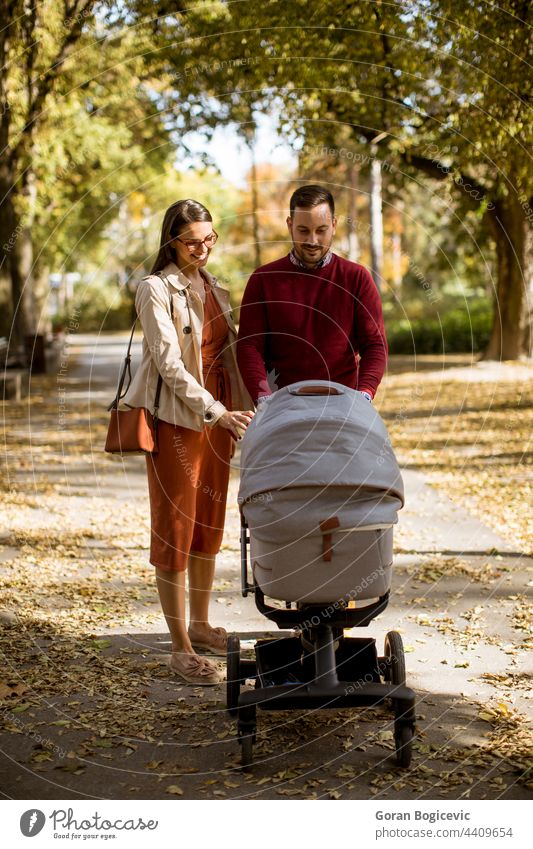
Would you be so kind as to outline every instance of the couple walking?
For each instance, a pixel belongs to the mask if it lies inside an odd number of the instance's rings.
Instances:
[[[303,379],[330,379],[362,392],[371,401],[385,371],[387,349],[379,294],[368,270],[331,252],[336,223],[332,193],[318,185],[302,186],[292,195],[287,223],[292,242],[290,254],[255,271],[248,282],[241,307],[238,339],[227,292],[205,268],[218,237],[210,213],[202,204],[190,199],[176,202],[167,210],[163,223],[160,248],[150,275],[140,282],[136,296],[136,308],[144,334],[141,364],[123,401],[130,407],[146,407],[152,411],[159,374],[163,380],[159,405],[158,453],[146,456],[151,518],[150,562],[155,568],[158,593],[172,639],[171,670],[190,684],[217,684],[222,678],[216,666],[196,650],[225,656],[227,635],[224,629],[210,627],[208,611],[216,558],[222,541],[230,465],[235,443],[254,416],[253,407],[264,403],[273,390]],[[186,572],[189,586],[189,623],[186,627]]]

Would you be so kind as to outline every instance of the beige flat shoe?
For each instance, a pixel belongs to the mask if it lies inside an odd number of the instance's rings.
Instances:
[[[195,638],[189,629],[189,637],[193,648],[202,650],[217,656],[225,657],[227,652],[227,640],[228,636],[226,630],[222,627],[216,627],[210,633],[208,639]]]
[[[184,652],[173,652],[167,659],[167,665],[173,673],[189,684],[197,686],[206,686],[219,684],[223,681],[223,676],[214,665],[204,658]]]

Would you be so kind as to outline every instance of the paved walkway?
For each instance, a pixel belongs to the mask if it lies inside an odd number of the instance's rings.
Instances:
[[[180,685],[170,678],[161,660],[169,645],[147,562],[148,502],[143,458],[110,458],[101,453],[110,398],[125,336],[103,338],[78,336],[70,348],[57,397],[53,378],[35,383],[33,403],[8,408],[5,525],[0,532],[0,573],[7,591],[0,624],[6,672],[0,693],[5,730],[1,738],[0,787],[5,796],[19,798],[460,798],[526,798],[531,795],[523,778],[531,737],[524,717],[531,714],[531,670],[528,659],[526,592],[532,577],[532,562],[433,486],[419,472],[405,471],[407,500],[395,538],[397,550],[390,606],[366,631],[376,638],[380,654],[386,630],[400,630],[406,646],[409,683],[417,692],[418,736],[413,766],[407,773],[394,767],[391,717],[383,710],[260,714],[255,769],[244,775],[239,768],[234,722],[226,716],[224,687],[203,690]],[[249,648],[255,636],[267,632],[269,624],[240,592],[236,469],[232,475],[226,536],[219,559],[212,607],[213,623],[239,634]],[[66,398],[66,426],[60,420]]]

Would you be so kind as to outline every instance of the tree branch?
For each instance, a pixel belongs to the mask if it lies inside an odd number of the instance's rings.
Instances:
[[[74,44],[80,39],[86,15],[98,0],[76,0],[70,8],[65,2],[64,7],[66,15],[65,24],[71,24],[63,40],[60,44],[53,62],[42,76],[35,90],[35,97],[31,97],[28,107],[26,120],[21,132],[21,137],[12,154],[13,158],[17,156],[25,138],[32,135],[38,118],[41,113],[46,99],[49,94],[56,79]]]
[[[7,94],[8,61],[9,45],[18,4],[18,0],[0,0],[0,20],[7,22],[0,29],[0,109],[1,113],[0,128],[0,151],[9,152],[9,133],[11,122],[11,112]],[[6,157],[2,157],[6,163]]]
[[[407,165],[412,166],[428,175],[433,179],[440,181],[450,178],[457,173],[458,179],[453,181],[458,191],[462,189],[462,200],[470,209],[477,210],[482,202],[489,198],[488,190],[476,179],[464,173],[445,166],[437,160],[413,154],[408,151],[400,155]],[[485,213],[491,217],[496,210],[497,203],[490,202]]]
[[[36,0],[31,0],[31,5],[23,19],[22,26],[27,47],[26,54],[26,77],[27,95],[28,105],[32,102],[34,93],[33,89],[34,85],[33,80],[34,69],[38,48],[38,41],[34,38],[37,16]]]
[[[447,179],[452,172],[452,169],[433,159],[417,155],[408,151],[401,155],[403,160],[407,165],[411,165],[417,169],[422,171],[429,176],[440,181]]]

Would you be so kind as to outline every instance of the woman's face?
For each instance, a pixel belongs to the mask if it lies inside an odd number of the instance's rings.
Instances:
[[[207,246],[204,240],[209,244],[209,238],[213,233],[213,227],[212,222],[194,222],[189,224],[180,232],[178,236],[171,244],[176,251],[177,263],[180,268],[188,267],[199,268],[204,267],[207,263],[212,248]]]

